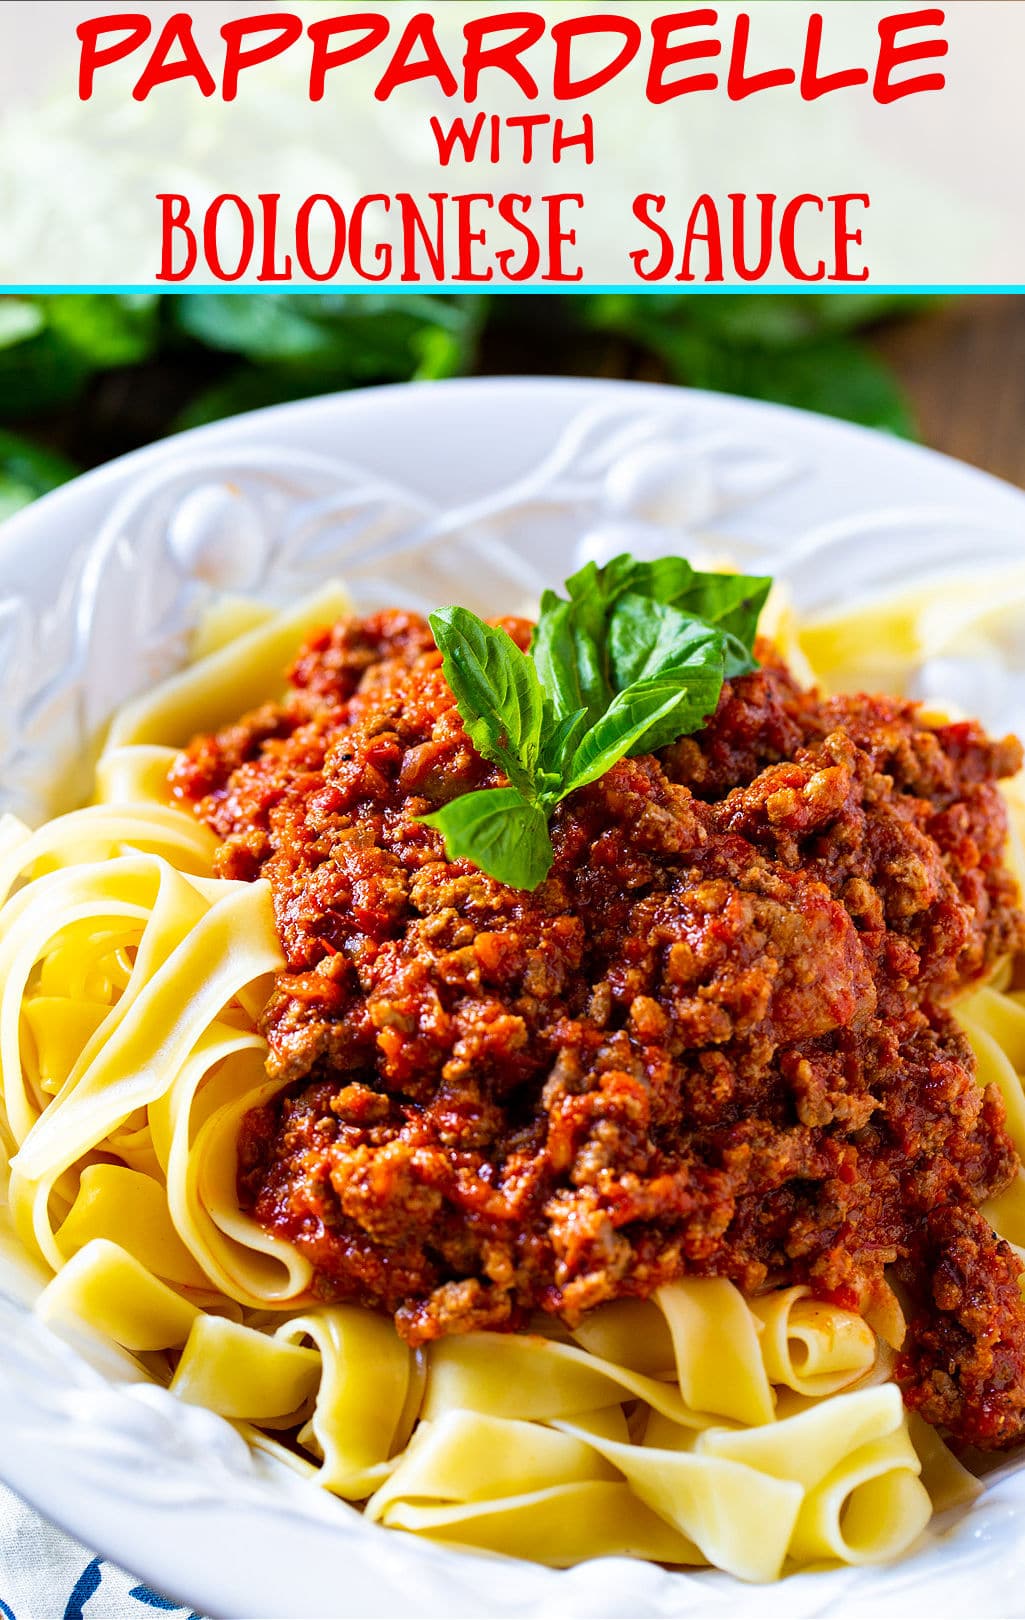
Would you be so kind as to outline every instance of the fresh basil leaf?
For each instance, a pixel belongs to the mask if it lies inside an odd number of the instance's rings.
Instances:
[[[677,725],[677,714],[688,709],[687,693],[682,691],[678,680],[664,677],[648,682],[643,682],[617,695],[606,714],[586,734],[576,748],[565,775],[561,797],[594,781],[624,757],[649,750],[641,745],[647,735],[668,724],[671,734],[676,737],[687,727]]]
[[[729,679],[754,671],[758,666],[752,655],[759,618],[772,585],[771,577],[694,572],[689,587],[677,597],[671,599],[675,607],[721,630],[726,638],[725,678]]]
[[[671,604],[679,607],[684,606],[698,576],[689,561],[680,557],[665,557],[657,559],[640,561],[630,558],[622,559],[633,566],[621,572],[622,588],[645,596],[655,601]]]
[[[719,631],[665,603],[655,602],[629,592],[617,601],[609,618],[608,641],[615,687],[621,692],[638,682],[680,670],[686,672],[696,664],[707,662],[723,676],[722,636]]]
[[[557,799],[561,789],[564,760],[571,757],[588,724],[587,710],[581,707],[558,722],[547,698],[542,730],[542,743],[539,760],[538,797],[543,801],[547,798]]]
[[[544,688],[551,698],[556,716],[560,720],[581,710],[592,720],[597,720],[607,707],[613,696],[603,652],[604,620],[601,612],[581,611],[576,603],[562,600],[553,591],[544,591],[540,614],[532,639],[530,653]]]
[[[483,757],[499,765],[511,782],[525,797],[533,799],[544,709],[544,694],[534,661],[517,647],[506,631],[486,624],[470,611],[455,605],[431,614],[429,620],[438,648],[442,653],[444,673],[452,690],[468,736]]]
[[[534,890],[548,874],[553,860],[546,810],[526,800],[514,787],[473,791],[456,798],[439,810],[420,819],[442,833],[449,859],[465,858],[499,881],[519,889]]]
[[[546,817],[567,794],[596,780],[624,757],[654,750],[700,727],[716,709],[726,674],[756,668],[752,654],[757,621],[771,582],[764,578],[698,572],[682,557],[641,562],[623,553],[601,568],[589,563],[566,582],[567,599],[546,590],[528,658],[504,632],[489,627],[467,610],[453,606],[431,616],[431,623],[467,734],[480,753],[503,768],[512,786],[465,795],[426,820],[444,832],[449,853],[471,859],[485,871],[520,888],[533,888],[549,870],[552,856]]]
[[[584,708],[581,679],[576,660],[576,648],[573,634],[571,605],[558,597],[554,591],[546,590],[542,593],[540,613],[532,635],[530,653],[542,684],[550,699],[555,716],[560,718]]]
[[[635,563],[629,572],[620,575],[617,587],[648,598],[654,602],[671,606],[690,617],[722,631],[727,641],[725,672],[727,679],[753,670],[758,667],[752,655],[758,620],[771,586],[771,579],[763,576],[696,571],[683,558],[666,558]]]
[[[592,608],[598,615],[603,615],[616,592],[622,565],[634,561],[623,553],[601,568],[591,560],[566,580],[565,585],[569,598],[580,609]]]
[[[680,557],[667,557],[651,560],[636,559],[629,554],[619,554],[600,568],[592,562],[565,581],[570,599],[582,603],[599,603],[606,612],[622,594],[631,591],[656,601],[677,602],[689,589],[695,574],[690,562]]]
[[[629,594],[676,608],[680,612],[721,630],[726,638],[725,674],[728,679],[754,670],[753,646],[759,617],[772,581],[761,576],[695,571],[686,559],[673,557],[642,561],[624,553],[600,568],[591,562],[566,581],[569,603],[564,603],[555,593],[546,591],[534,645],[547,648],[551,642],[553,663],[565,660],[577,626],[586,621],[588,639],[598,647],[607,645],[609,621],[622,597]],[[612,692],[629,683],[614,667],[614,659],[607,676]]]
[[[650,728],[638,738],[628,751],[630,755],[654,752],[701,728],[715,712],[722,688],[722,675],[711,669],[695,669],[682,689],[677,682],[678,704],[663,716],[656,716]]]

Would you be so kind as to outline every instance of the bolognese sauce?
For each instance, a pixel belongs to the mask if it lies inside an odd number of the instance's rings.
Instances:
[[[603,1301],[649,1293],[682,1275],[725,1275],[748,1293],[795,1281],[838,1304],[871,1312],[889,1270],[906,1288],[910,1323],[897,1371],[908,1404],[965,1442],[1001,1447],[1025,1436],[1025,1321],[1019,1261],[979,1211],[1019,1170],[996,1090],[978,1086],[972,1052],[949,1010],[955,995],[1025,943],[1025,926],[1003,858],[1007,829],[997,781],[1022,765],[1017,741],[991,741],[975,723],[929,724],[908,701],[804,690],[764,642],[759,671],[728,681],[705,728],[656,754],[624,760],[559,806],[551,825],[555,865],[534,893],[506,887],[465,860],[446,861],[441,835],[418,819],[461,793],[504,782],[468,741],[428,625],[413,613],[385,612],[328,627],[299,653],[285,697],[190,745],[172,769],[172,789],[220,836],[219,876],[269,879],[286,963],[263,1019],[278,1098],[247,1116],[239,1145],[239,1195],[261,1224],[295,1243],[314,1264],[318,1295],[387,1309],[410,1344],[476,1328],[518,1328],[537,1310],[573,1321]],[[501,621],[523,649],[532,631],[526,620]]]

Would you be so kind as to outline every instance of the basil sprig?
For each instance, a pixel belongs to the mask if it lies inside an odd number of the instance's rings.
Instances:
[[[596,780],[620,759],[657,749],[698,728],[715,710],[724,680],[757,669],[752,650],[758,619],[772,582],[767,578],[695,571],[680,557],[641,562],[624,553],[601,568],[591,563],[566,581],[567,598],[545,591],[529,654],[523,653],[504,630],[489,625],[458,605],[431,614],[430,622],[466,733],[479,753],[503,771],[509,786],[466,793],[422,820],[442,832],[448,858],[468,858],[498,881],[531,891],[544,880],[554,857],[547,824],[554,809],[569,793]]]

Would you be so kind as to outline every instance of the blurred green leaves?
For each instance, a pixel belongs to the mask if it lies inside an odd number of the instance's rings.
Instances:
[[[179,331],[211,349],[234,355],[245,362],[194,399],[175,425],[192,426],[245,409],[349,387],[404,380],[444,378],[472,369],[483,303],[476,299],[430,295],[241,295],[199,294],[172,300],[174,321]]]
[[[884,320],[915,314],[936,300],[914,295],[860,294],[736,294],[684,296],[595,295],[583,300],[582,320],[593,329],[636,343],[663,363],[670,380],[812,410],[907,436],[914,436],[914,422],[894,376],[855,335]]]
[[[23,506],[67,480],[76,470],[73,464],[58,453],[44,449],[15,434],[0,430],[0,522]]]
[[[357,386],[496,370],[641,375],[795,405],[903,434],[913,434],[913,421],[895,380],[864,340],[865,329],[919,312],[929,299],[879,294],[605,294],[504,296],[462,294],[236,293],[154,294],[76,294],[0,297],[0,517],[72,474],[76,463],[92,464],[161,434],[258,407]]]
[[[78,398],[94,371],[142,362],[154,352],[158,342],[159,295],[53,294],[27,298],[0,298],[0,421],[8,422],[33,417]]]
[[[179,328],[210,347],[241,355],[254,364],[274,363],[307,366],[338,379],[357,382],[386,375],[400,380],[420,365],[425,335],[443,335],[446,347],[445,375],[463,366],[470,357],[469,347],[477,328],[476,301],[432,295],[278,295],[196,294],[174,302],[174,316]]]
[[[0,301],[0,348],[5,348],[36,336],[46,326],[46,318],[38,303],[24,298],[11,296]]]
[[[50,332],[83,366],[103,368],[140,363],[154,352],[160,340],[160,294],[111,295],[101,294],[60,294],[45,296],[39,300],[40,311]]]

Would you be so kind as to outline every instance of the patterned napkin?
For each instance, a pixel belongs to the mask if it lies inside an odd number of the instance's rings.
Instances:
[[[108,1561],[91,1555],[89,1551],[33,1511],[6,1487],[0,1484],[0,1620],[156,1620],[158,1613],[201,1620],[198,1616],[156,1592]]]

